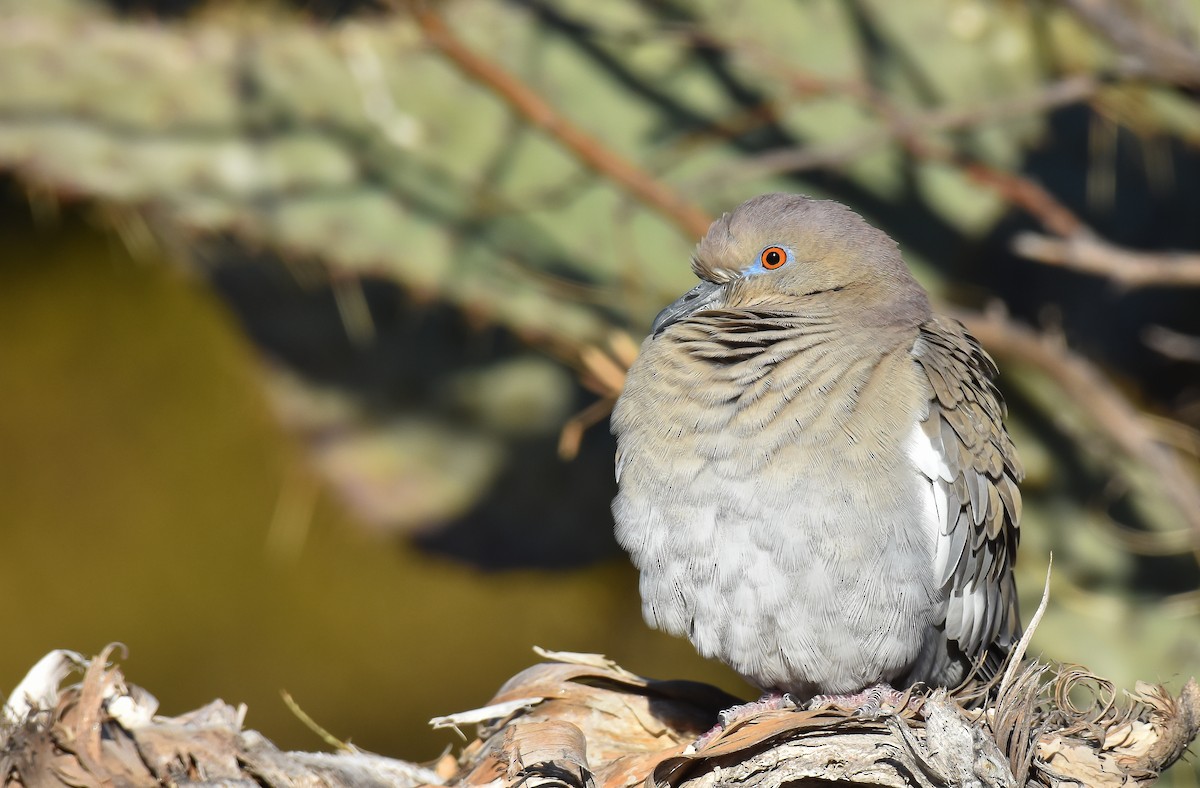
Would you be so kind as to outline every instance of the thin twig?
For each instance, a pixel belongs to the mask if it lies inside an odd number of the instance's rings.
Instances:
[[[907,140],[920,133],[959,131],[1026,115],[1036,114],[1088,100],[1117,79],[1137,76],[1141,70],[1130,68],[1108,76],[1089,74],[1074,75],[1048,84],[1029,94],[964,108],[944,108],[922,113],[904,113],[891,106],[887,113],[891,118],[884,128],[873,129],[846,140],[824,145],[771,151],[727,165],[711,175],[713,180],[740,180],[843,166],[893,140]],[[816,86],[825,86],[808,75],[794,77],[795,90],[803,95],[813,94]],[[871,108],[882,109],[881,102],[887,104],[887,98],[876,92],[859,91],[853,94]]]
[[[1161,325],[1149,325],[1143,331],[1141,337],[1143,342],[1149,347],[1164,357],[1176,361],[1200,363],[1200,337],[1178,332]]]
[[[1155,436],[1157,440],[1195,458],[1200,460],[1200,430],[1179,421],[1155,414],[1145,413],[1142,418],[1149,431]]]
[[[960,130],[1066,106],[1091,99],[1107,86],[1162,75],[1141,60],[1121,63],[1107,73],[1073,75],[1048,84],[1028,94],[965,108],[938,109],[919,113],[903,110],[891,98],[868,83],[850,82],[794,70],[776,63],[774,71],[781,73],[798,96],[834,94],[851,97],[880,118],[884,126],[829,145],[769,151],[719,168],[703,178],[704,185],[803,172],[807,170],[840,168],[891,141],[898,141],[906,150],[919,159],[945,162],[962,170],[971,179],[997,193],[1002,199],[1034,216],[1050,232],[1068,237],[1086,231],[1086,225],[1042,186],[1029,178],[963,156],[950,146],[936,144],[921,135]],[[773,60],[770,54],[710,39],[707,43],[771,64]],[[1094,0],[1078,0],[1085,5]]]
[[[1106,277],[1123,287],[1131,289],[1150,286],[1175,286],[1200,287],[1200,254],[1176,252],[1144,252],[1118,247],[1089,232],[1068,233],[1064,238],[1054,238],[1035,233],[1021,233],[1012,241],[1015,254],[1043,263],[1056,265],[1091,274]]]
[[[584,431],[608,417],[625,384],[626,372],[636,358],[639,348],[625,332],[614,332],[610,339],[608,351],[596,346],[585,346],[579,352],[577,363],[581,382],[602,397],[569,419],[561,429],[558,447],[559,456],[566,461],[577,457]]]
[[[1108,0],[1065,0],[1065,4],[1086,24],[1109,40],[1119,53],[1143,66],[1165,81],[1183,86],[1200,87],[1200,54],[1167,33],[1158,29],[1145,20],[1129,14],[1126,5]]]
[[[1006,695],[1014,680],[1022,662],[1025,654],[1044,613],[1048,603],[1053,562],[1053,553],[1049,555],[1043,593],[1038,607],[1026,627],[1024,632],[1008,657],[1007,665],[998,689],[998,696],[1002,697]]]
[[[984,313],[947,310],[949,314],[963,322],[980,343],[996,355],[1009,357],[1033,365],[1054,382],[1073,405],[1081,410],[1126,454],[1152,471],[1165,494],[1178,510],[1181,518],[1188,526],[1196,543],[1200,544],[1200,491],[1197,482],[1179,460],[1178,456],[1158,443],[1138,412],[1092,364],[1060,343],[993,310]]]
[[[355,747],[339,739],[317,723],[308,713],[303,710],[286,689],[281,691],[281,697],[287,707],[302,723],[330,746],[341,752],[358,752]]]
[[[964,108],[941,109],[929,112],[911,119],[918,129],[925,131],[956,131],[1057,109],[1089,100],[1103,89],[1124,80],[1140,78],[1145,74],[1141,68],[1127,67],[1118,69],[1110,74],[1077,74],[1051,82],[1030,93]]]
[[[1123,551],[1137,555],[1152,556],[1168,556],[1182,554],[1195,549],[1195,542],[1191,530],[1183,529],[1166,532],[1151,532],[1132,529],[1107,516],[1093,515],[1091,522],[1098,523],[1106,535],[1120,544]]]
[[[470,77],[485,85],[530,123],[544,131],[573,153],[587,167],[606,176],[643,203],[655,209],[678,226],[688,236],[703,236],[711,222],[709,215],[680,194],[607,147],[569,120],[530,87],[492,61],[476,53],[452,32],[441,17],[422,2],[411,4],[411,14],[428,41]]]
[[[621,362],[612,355],[595,346],[586,346],[580,350],[580,362],[593,383],[592,388],[599,394],[615,398],[623,389],[625,384],[626,372],[633,360],[631,359],[623,367]]]
[[[1034,217],[1047,229],[1059,235],[1070,235],[1084,231],[1086,226],[1075,214],[1041,185],[1027,177],[978,162],[962,164],[965,174],[973,180],[990,188],[1009,203],[1021,208]]]
[[[569,461],[575,459],[578,455],[584,433],[591,427],[607,418],[616,402],[616,397],[606,397],[597,400],[567,420],[560,431],[558,446],[558,454],[561,459]]]
[[[1087,228],[1074,213],[1038,183],[1027,177],[964,156],[948,145],[935,142],[919,133],[925,121],[918,117],[908,117],[881,96],[878,104],[872,106],[884,119],[885,127],[867,132],[856,138],[824,147],[778,150],[741,160],[705,176],[705,183],[762,177],[812,169],[842,166],[894,138],[913,156],[924,161],[944,162],[959,169],[970,179],[994,192],[1007,202],[1029,213],[1049,231],[1059,235],[1073,235]],[[935,116],[933,122],[952,128],[954,124],[967,122],[962,115]]]

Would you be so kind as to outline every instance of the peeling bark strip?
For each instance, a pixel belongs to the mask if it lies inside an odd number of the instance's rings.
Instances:
[[[736,700],[703,683],[644,680],[598,655],[540,652],[554,662],[533,666],[507,681],[488,707],[504,717],[489,720],[468,711],[445,719],[480,720],[479,735],[457,758],[446,756],[432,769],[351,749],[335,753],[281,752],[257,732],[242,729],[245,710],[218,701],[176,718],[155,717],[157,702],[108,663],[111,648],[89,662],[69,652],[54,652],[39,662],[4,705],[5,719],[0,725],[0,777],[5,785],[42,786],[200,784],[267,786],[565,786],[573,788],[700,788],[735,783],[752,788],[770,788],[814,779],[869,786],[1146,786],[1183,754],[1200,729],[1200,686],[1192,679],[1174,699],[1161,686],[1139,683],[1126,704],[1117,705],[1112,685],[1078,667],[1064,666],[1047,682],[1051,667],[1030,661],[992,708],[967,712],[941,689],[914,707],[868,719],[831,709],[772,711],[735,724],[699,752],[687,752],[690,743],[712,723],[718,710]],[[1086,685],[1100,701],[1091,708],[1078,708],[1067,699],[1072,689]],[[67,675],[83,670],[82,682],[59,689]]]

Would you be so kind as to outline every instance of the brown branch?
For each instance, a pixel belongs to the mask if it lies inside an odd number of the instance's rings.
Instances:
[[[1149,325],[1142,333],[1142,340],[1149,347],[1161,355],[1171,360],[1195,363],[1200,363],[1200,337],[1181,333],[1160,325]]]
[[[969,107],[939,109],[924,113],[902,113],[879,92],[863,88],[855,91],[844,91],[839,95],[850,95],[871,109],[875,109],[889,119],[885,128],[871,130],[847,140],[826,145],[771,151],[742,161],[729,167],[722,177],[739,180],[812,170],[839,167],[894,140],[910,141],[918,133],[958,131],[1026,115],[1038,113],[1088,100],[1115,79],[1136,76],[1139,72],[1131,67],[1111,76],[1081,74],[1053,82],[1029,94]],[[838,81],[825,84],[806,74],[799,74],[789,80],[798,95],[825,94],[846,83]]]
[[[1024,112],[1033,112],[1082,100],[1094,94],[1106,81],[1098,77],[1086,76],[1054,83],[1038,93],[985,107],[962,110],[944,110],[923,114],[906,113],[880,93],[870,93],[866,105],[881,116],[885,126],[845,141],[825,146],[771,151],[724,166],[705,176],[704,184],[771,176],[807,170],[842,166],[892,140],[897,141],[916,158],[947,163],[959,169],[968,177],[1036,218],[1048,231],[1061,235],[1070,235],[1084,230],[1085,226],[1075,214],[1039,184],[1027,177],[964,157],[951,147],[921,136],[924,132],[962,128]]]
[[[890,97],[870,84],[836,79],[797,70],[770,55],[752,47],[738,46],[705,34],[703,42],[766,64],[800,97],[834,95],[847,96],[878,115],[884,125],[852,138],[827,145],[769,151],[716,169],[703,178],[702,185],[797,173],[808,170],[839,168],[891,141],[897,141],[916,158],[947,163],[962,170],[968,177],[998,194],[1002,199],[1034,216],[1049,232],[1069,237],[1088,230],[1080,219],[1042,186],[1027,177],[965,157],[949,146],[938,144],[927,138],[930,133],[960,130],[1033,113],[1042,112],[1092,99],[1105,87],[1130,80],[1142,80],[1161,75],[1160,71],[1140,60],[1122,63],[1106,73],[1072,75],[1048,84],[1028,94],[965,108],[943,108],[921,113],[902,110]],[[1103,0],[1075,0],[1077,4],[1093,6]]]
[[[639,200],[663,214],[688,235],[699,236],[706,232],[712,217],[671,188],[602,144],[599,140],[573,124],[531,88],[493,62],[475,53],[453,34],[439,15],[420,2],[412,4],[412,14],[429,41],[468,75],[491,89],[523,117],[556,139],[588,167],[616,182]],[[863,145],[873,145],[894,136],[899,137],[914,155],[958,164],[968,176],[998,193],[1002,198],[1035,216],[1048,230],[1064,236],[1078,232],[1084,227],[1074,214],[1035,181],[977,162],[960,162],[952,151],[932,146],[916,137],[921,129],[952,129],[1018,113],[1036,111],[1081,100],[1093,94],[1104,83],[1100,78],[1091,76],[1070,78],[1051,85],[1035,94],[970,110],[943,111],[922,117],[906,116],[874,90],[864,94],[874,98],[873,105],[889,119],[888,129],[839,147],[836,157],[846,160],[862,152]],[[810,152],[801,150],[764,155],[756,164],[739,163],[761,173],[787,164],[785,156],[803,156]],[[810,164],[820,165],[818,156]],[[771,155],[781,156],[772,163]]]
[[[1024,210],[1035,218],[1049,231],[1062,235],[1070,235],[1083,231],[1086,226],[1075,214],[1041,185],[1027,177],[979,162],[960,162],[963,172],[974,181],[993,190],[1007,202]]]
[[[725,184],[786,174],[791,175],[819,169],[837,169],[872,151],[893,139],[895,135],[888,129],[874,129],[849,139],[824,145],[812,145],[796,148],[777,149],[722,165],[703,175],[698,181],[704,185],[718,183]]]
[[[611,413],[616,401],[614,397],[605,397],[595,401],[581,411],[575,414],[564,423],[560,431],[559,440],[557,449],[559,458],[566,461],[574,460],[578,455],[584,433],[593,426],[606,419]]]
[[[831,97],[854,100],[868,109],[883,109],[895,122],[888,137],[901,136],[907,131],[954,131],[1055,109],[1088,100],[1105,87],[1127,80],[1143,79],[1154,74],[1138,63],[1121,64],[1105,72],[1076,74],[1053,81],[1025,94],[964,107],[940,108],[921,113],[902,113],[890,102],[886,93],[868,82],[834,77],[800,69],[768,48],[763,48],[758,40],[745,41],[723,38],[708,31],[682,30],[682,35],[687,41],[743,58],[787,85],[792,96],[798,98]],[[778,117],[781,113],[773,108],[770,115]]]
[[[955,131],[1066,107],[1091,99],[1104,88],[1112,85],[1121,80],[1137,78],[1143,75],[1143,70],[1131,67],[1121,69],[1111,74],[1078,74],[1048,83],[1039,89],[1026,94],[998,100],[970,107],[942,109],[930,112],[918,118],[919,128],[926,131]]]
[[[588,346],[581,349],[578,355],[576,366],[584,386],[599,394],[600,398],[572,417],[564,424],[560,432],[558,451],[560,458],[570,461],[577,456],[585,431],[608,417],[625,384],[627,370],[631,367],[639,352],[638,344],[625,332],[619,331],[612,334],[607,351],[595,346]]]
[[[411,5],[411,14],[425,35],[427,40],[467,75],[486,86],[529,122],[547,133],[568,149],[587,167],[611,179],[640,201],[660,212],[689,236],[701,236],[707,231],[711,218],[705,211],[612,150],[569,120],[530,87],[492,61],[476,53],[455,35],[440,16],[422,2]]]
[[[1075,214],[1042,186],[1030,178],[977,161],[965,160],[947,147],[936,145],[910,134],[899,139],[913,155],[927,161],[940,161],[957,167],[970,179],[994,192],[1006,202],[1020,208],[1034,217],[1048,230],[1057,234],[1070,235],[1083,231],[1087,228]],[[719,180],[726,183],[732,178],[750,177],[842,165],[867,152],[878,143],[892,138],[892,131],[878,130],[846,142],[822,148],[778,151],[752,159],[745,165],[738,163],[706,176],[705,183]]]
[[[1194,544],[1200,545],[1200,485],[1179,460],[1178,456],[1157,442],[1142,416],[1115,387],[1088,361],[1053,339],[1026,326],[1012,321],[995,310],[982,313],[946,309],[949,314],[962,322],[990,352],[1032,365],[1053,381],[1075,407],[1084,412],[1098,429],[1102,430],[1120,450],[1154,473],[1161,488],[1192,532]]]
[[[1200,55],[1181,41],[1158,29],[1145,20],[1132,16],[1122,4],[1105,0],[1065,0],[1065,4],[1087,25],[1104,37],[1123,55],[1145,68],[1164,81],[1187,87],[1200,87]]]
[[[1142,252],[1118,247],[1087,231],[1064,234],[1064,238],[1053,238],[1035,233],[1021,233],[1013,240],[1013,250],[1020,256],[1043,263],[1060,266],[1094,275],[1106,277],[1123,287],[1132,289],[1149,286],[1173,286],[1200,287],[1200,254],[1175,252]]]

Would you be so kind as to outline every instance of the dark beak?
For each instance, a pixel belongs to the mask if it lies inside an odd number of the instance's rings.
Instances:
[[[722,288],[720,284],[707,281],[702,281],[664,309],[657,315],[652,325],[651,332],[652,336],[657,336],[669,326],[697,312],[705,310],[719,297]]]

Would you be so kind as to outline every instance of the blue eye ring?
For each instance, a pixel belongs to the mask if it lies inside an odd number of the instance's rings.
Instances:
[[[767,270],[774,270],[779,268],[787,262],[787,252],[782,247],[776,246],[771,246],[763,250],[760,255],[760,262],[763,268]]]

